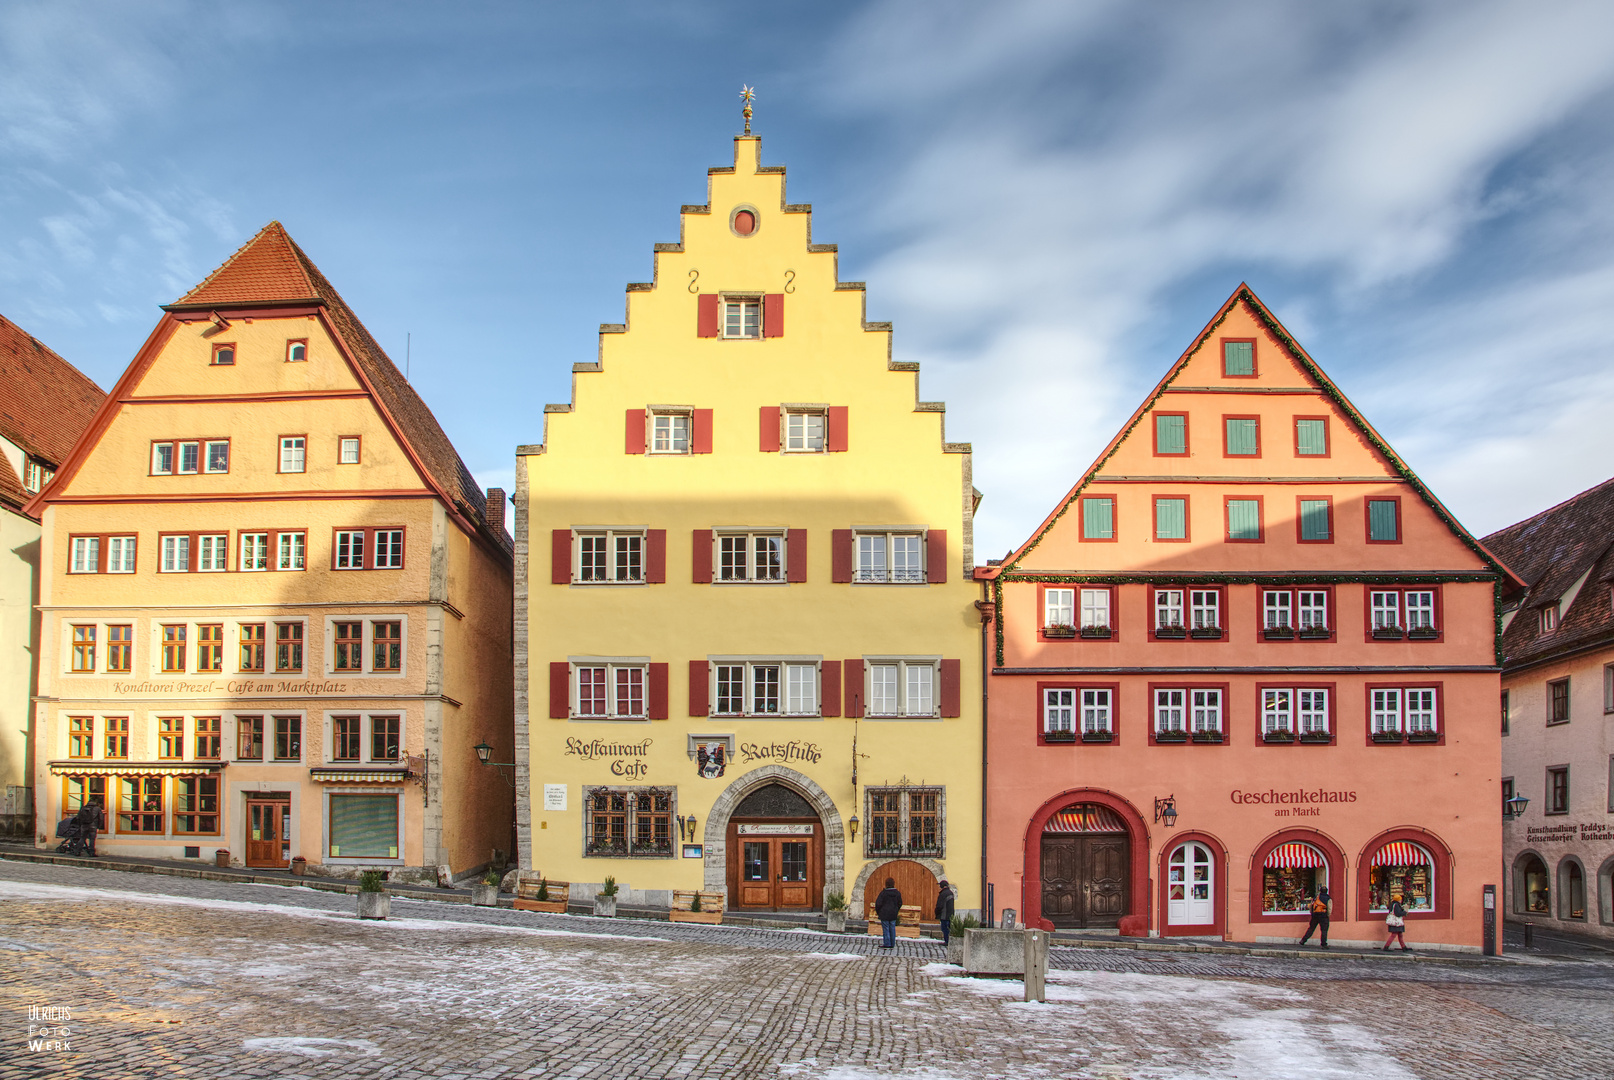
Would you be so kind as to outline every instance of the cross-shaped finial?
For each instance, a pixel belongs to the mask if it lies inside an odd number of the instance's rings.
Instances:
[[[744,103],[743,111],[744,125],[744,134],[748,136],[751,134],[750,125],[752,114],[752,103],[756,95],[753,87],[743,85],[741,96]]]

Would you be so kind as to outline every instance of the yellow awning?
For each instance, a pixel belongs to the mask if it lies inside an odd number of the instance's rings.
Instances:
[[[65,760],[49,762],[50,774],[60,776],[110,776],[115,775],[138,776],[190,776],[220,773],[227,763],[223,762],[121,762]]]

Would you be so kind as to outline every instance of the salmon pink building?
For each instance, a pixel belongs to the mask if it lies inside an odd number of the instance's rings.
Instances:
[[[1328,888],[1335,941],[1379,944],[1390,899],[1403,896],[1410,945],[1471,951],[1483,948],[1486,898],[1500,877],[1497,601],[1518,583],[1465,531],[1250,291],[1241,285],[1038,530],[1002,563],[977,570],[991,606],[986,874],[999,908],[1017,906],[1030,926],[1245,941],[1295,941],[1307,927],[1310,902]]]

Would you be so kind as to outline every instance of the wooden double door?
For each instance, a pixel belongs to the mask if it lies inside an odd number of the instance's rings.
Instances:
[[[823,855],[822,832],[817,822],[731,822],[728,846],[728,873],[732,908],[739,910],[811,910],[819,907],[823,888]]]
[[[247,797],[246,803],[246,852],[245,865],[251,867],[284,868],[290,865],[291,804],[289,798],[272,800]]]
[[[1130,873],[1129,840],[1126,834],[1046,835],[1041,838],[1041,915],[1056,927],[1075,928],[1113,928],[1128,911],[1128,881]]]

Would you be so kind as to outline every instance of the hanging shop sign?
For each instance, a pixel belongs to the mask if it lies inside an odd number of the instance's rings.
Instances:
[[[795,824],[777,823],[763,823],[761,824],[740,824],[736,826],[738,835],[744,836],[753,835],[786,836],[810,836],[814,834],[815,825],[808,823]]]

